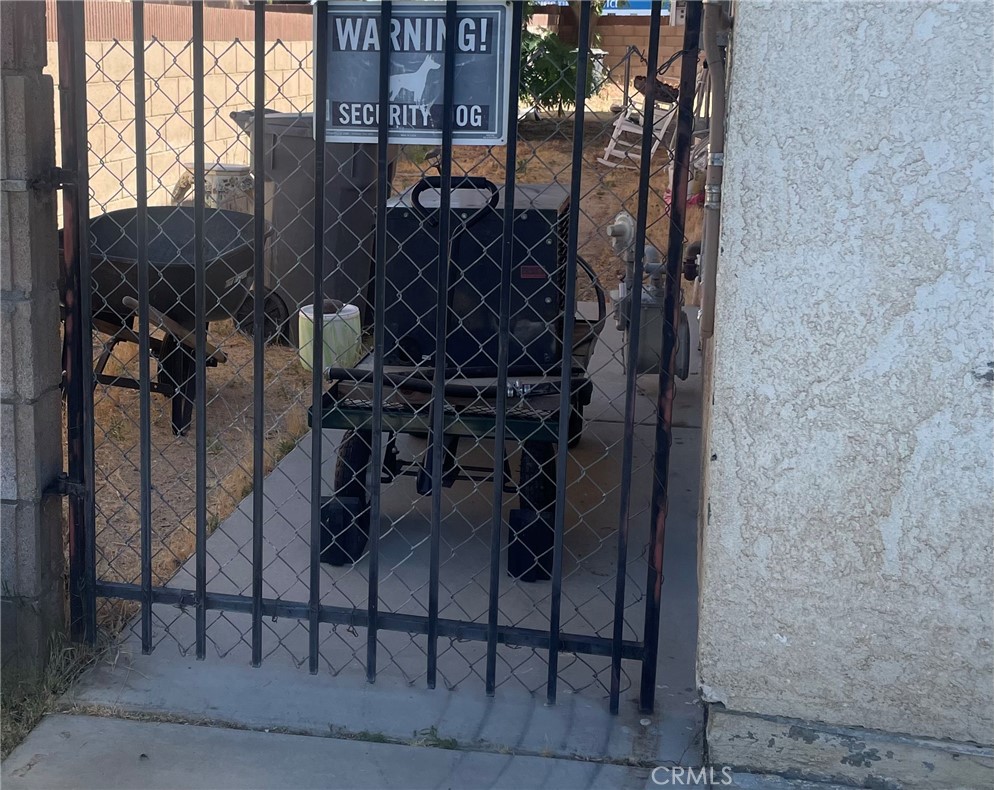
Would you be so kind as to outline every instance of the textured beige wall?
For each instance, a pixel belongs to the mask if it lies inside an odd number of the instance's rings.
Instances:
[[[131,44],[114,41],[92,41],[87,43],[87,93],[89,112],[91,214],[135,206],[136,174],[133,50]],[[146,103],[149,200],[152,205],[169,204],[171,191],[184,170],[182,164],[193,161],[193,112],[192,49],[189,41],[151,41],[146,50]],[[205,157],[207,162],[249,163],[249,138],[230,120],[229,112],[252,108],[254,96],[253,42],[215,41],[205,44]],[[312,104],[311,41],[267,41],[267,107],[282,112],[308,112]],[[47,73],[52,75],[58,87],[58,44],[49,41]],[[62,124],[56,111],[56,131],[59,136]]]
[[[709,695],[732,709],[990,744],[992,733],[992,523],[992,375],[992,10],[988,3],[771,3],[752,0],[737,4],[723,205],[716,333],[711,351],[713,395],[707,416],[702,548],[699,679]]]

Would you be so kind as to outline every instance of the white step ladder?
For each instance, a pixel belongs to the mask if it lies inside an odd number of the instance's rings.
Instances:
[[[610,167],[629,169],[637,169],[642,156],[642,143],[645,112],[644,100],[640,103],[633,96],[614,121],[612,135],[603,154],[597,161]],[[650,151],[650,161],[662,142],[666,141],[667,157],[671,147],[670,142],[675,130],[678,104],[657,102],[653,119],[653,139]],[[710,90],[708,70],[702,67],[698,73],[694,100],[695,118],[694,133],[695,141],[703,138],[706,148],[707,130],[710,107]],[[695,166],[701,154],[695,150]]]

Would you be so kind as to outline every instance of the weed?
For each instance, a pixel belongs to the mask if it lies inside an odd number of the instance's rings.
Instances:
[[[433,748],[437,748],[453,750],[458,749],[458,742],[453,738],[443,738],[439,737],[437,729],[434,725],[426,729],[414,732],[413,737],[412,745]]]
[[[40,673],[25,673],[5,668],[0,686],[0,755],[4,760],[10,753],[53,707],[58,698],[66,692],[85,669],[107,655],[111,649],[110,644],[104,641],[93,647],[79,644],[69,644],[61,637],[52,641],[49,657],[45,670]]]
[[[274,455],[274,463],[277,463],[297,447],[297,440],[291,436],[286,436],[278,442]]]
[[[120,442],[126,438],[126,428],[125,421],[120,416],[114,416],[105,431],[106,436],[111,439]]]
[[[376,732],[372,732],[363,730],[354,735],[354,739],[356,740],[375,743],[390,743],[392,742],[387,736],[382,733]]]

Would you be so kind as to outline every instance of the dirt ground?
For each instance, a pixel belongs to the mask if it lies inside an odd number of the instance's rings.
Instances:
[[[98,386],[95,392],[95,442],[98,579],[134,582],[140,581],[139,499],[139,396],[135,390]],[[229,357],[226,363],[208,369],[207,506],[209,533],[252,491],[253,393],[253,342],[227,321],[210,325],[209,339]],[[152,547],[154,584],[165,583],[194,551],[195,509],[195,428],[183,437],[172,436],[167,398],[152,394]],[[620,209],[636,213],[639,178],[637,170],[612,168],[596,162],[610,134],[612,118],[605,114],[587,120],[584,138],[578,251],[595,269],[606,291],[616,288],[623,266],[608,244],[604,228]],[[270,344],[265,353],[265,440],[267,473],[307,430],[306,408],[309,403],[310,374],[301,368],[295,349]],[[521,122],[516,171],[520,183],[558,182],[569,188],[572,154],[572,120],[551,118]],[[663,153],[653,161],[648,204],[648,240],[665,250],[669,230],[664,194],[668,188]],[[481,176],[503,183],[505,148],[459,147],[454,150],[453,173]],[[403,190],[426,171],[434,174],[424,159],[427,147],[409,146],[400,160],[395,186]],[[105,373],[138,377],[136,346],[119,344]],[[120,626],[133,612],[129,604],[103,602],[101,620],[110,629]],[[690,207],[686,237],[699,238],[701,208]],[[580,279],[579,298],[592,299],[592,289]],[[94,343],[97,353],[107,336],[95,334]]]
[[[139,501],[140,492],[139,395],[135,390],[98,385],[94,394],[97,534],[96,538],[98,579],[138,583],[140,576]],[[253,403],[253,347],[251,338],[236,330],[231,320],[210,325],[209,340],[224,351],[228,362],[207,369],[207,526],[210,533],[252,491]],[[151,398],[152,552],[153,584],[165,583],[195,549],[196,422],[184,436],[173,436],[168,398],[154,393]],[[300,366],[295,349],[271,344],[265,350],[265,470],[270,471],[308,429],[303,397],[312,378]],[[105,373],[138,378],[137,346],[119,343]],[[103,609],[103,617],[114,619],[129,610],[126,605]],[[94,334],[95,353],[108,336]]]

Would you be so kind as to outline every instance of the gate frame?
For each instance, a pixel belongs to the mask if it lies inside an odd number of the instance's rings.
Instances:
[[[559,632],[570,388],[561,388],[550,628],[546,631],[498,624],[502,475],[495,473],[488,622],[482,623],[438,617],[442,442],[434,442],[429,616],[382,612],[378,610],[380,481],[373,475],[368,604],[366,610],[320,603],[320,564],[322,419],[312,420],[311,558],[308,602],[293,602],[262,597],[263,432],[253,430],[252,596],[212,593],[206,587],[206,327],[196,322],[197,430],[195,590],[154,587],[151,576],[151,463],[148,301],[147,242],[147,200],[144,98],[144,2],[132,2],[135,62],[139,285],[140,342],[141,584],[109,582],[96,579],[93,378],[89,241],[85,6],[77,0],[57,0],[60,111],[62,120],[62,165],[69,177],[63,193],[65,228],[61,266],[65,281],[64,384],[67,407],[70,585],[70,631],[74,639],[91,643],[97,639],[96,597],[140,601],[142,652],[151,652],[153,604],[169,604],[196,608],[196,658],[206,655],[206,611],[246,612],[252,616],[252,666],[262,664],[262,617],[285,617],[309,622],[309,671],[318,673],[319,623],[367,628],[367,680],[375,680],[377,630],[428,635],[428,687],[434,687],[439,636],[486,642],[486,694],[495,695],[496,648],[499,643],[548,650],[547,702],[556,702],[559,652],[611,656],[610,712],[618,714],[622,659],[641,661],[640,712],[649,713],[654,707],[669,471],[680,283],[702,3],[688,1],[681,65],[666,268],[662,354],[656,416],[646,600],[642,642],[623,639],[629,510],[630,503],[640,299],[631,300],[620,505],[613,632],[612,638]],[[194,207],[197,261],[202,263],[204,219],[204,129],[203,3],[193,2]],[[388,124],[389,47],[383,47],[380,56],[376,251],[374,276],[382,281],[385,270]],[[320,336],[323,311],[319,306],[324,270],[323,218],[325,101],[315,101],[315,337]],[[584,110],[582,100],[575,108],[565,303],[575,295]],[[254,177],[264,181],[265,2],[253,3],[255,24]],[[510,18],[513,30],[505,189],[514,191],[522,4],[515,1]],[[508,350],[513,201],[508,201],[503,219],[499,370],[500,393],[506,390]],[[635,283],[641,282],[645,255],[652,135],[643,135],[636,226]],[[453,122],[445,112],[442,132],[440,249],[447,249]],[[592,3],[584,1],[580,12],[575,95],[585,95]],[[254,284],[264,283],[263,221],[264,190],[256,190]],[[647,74],[657,73],[662,2],[652,1]],[[254,415],[259,426],[263,412],[262,332],[255,332]],[[444,104],[453,104],[455,47],[450,36],[445,47]],[[319,405],[324,391],[322,344],[314,343],[312,402]],[[506,429],[506,395],[498,396],[496,468],[502,467]],[[373,458],[382,451],[383,398],[373,398]],[[195,286],[196,313],[205,314],[204,268],[198,265]],[[655,80],[646,80],[645,125],[653,127]],[[314,64],[327,47],[328,25],[316,24]],[[382,353],[374,357],[374,393],[383,390]],[[324,95],[328,69],[316,67],[315,97]],[[383,351],[382,320],[374,320],[374,348]],[[448,0],[445,14],[451,30],[455,24],[458,3]],[[436,398],[442,399],[444,368],[436,366]],[[564,337],[572,337],[574,314],[564,314]],[[380,17],[389,24],[393,3],[382,0]],[[255,299],[255,326],[263,325],[263,301]],[[374,316],[383,316],[383,288],[378,288]],[[439,266],[439,295],[445,295],[446,268]],[[317,0],[314,14],[327,15],[328,0]],[[569,379],[570,359],[564,354],[562,376]],[[444,324],[436,337],[444,357]],[[439,424],[444,410],[432,409]]]

